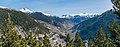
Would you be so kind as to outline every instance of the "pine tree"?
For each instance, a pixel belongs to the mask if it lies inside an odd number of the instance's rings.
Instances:
[[[69,33],[68,33],[66,38],[66,42],[70,42],[70,38],[71,40],[70,35]]]
[[[104,47],[116,47],[116,45],[114,44],[112,44],[114,43],[109,40],[106,40],[105,44],[104,42]]]
[[[71,47],[71,44],[68,42],[66,42],[66,47]]]
[[[51,47],[51,45],[47,35],[45,34],[43,42],[43,45],[44,43],[43,47]]]
[[[113,7],[115,11],[115,15],[116,13],[119,17],[120,19],[120,0],[111,0],[114,6]]]
[[[115,43],[114,45],[113,43],[114,42],[110,41],[109,37],[107,38],[103,31],[101,25],[98,31],[97,35],[95,39],[95,47],[116,47]],[[94,41],[93,43],[92,41],[88,43],[91,44],[89,46],[93,45],[94,47]]]
[[[66,47],[71,47],[70,41],[71,37],[70,39],[70,34],[68,32],[66,39]]]
[[[24,38],[22,38],[21,43],[22,44],[21,47],[27,47],[27,40]]]
[[[9,13],[8,13],[7,26],[7,28],[3,37],[2,46],[4,47],[8,46],[6,47],[13,47],[11,45],[15,42],[13,40],[14,34],[13,36],[14,33],[12,21],[11,21]],[[13,34],[12,35],[12,33],[13,33]]]
[[[1,39],[1,47],[27,47],[28,44],[30,47],[42,47],[42,43],[41,43],[35,39],[37,38],[35,37],[34,37],[32,32],[30,32],[30,35],[26,36],[25,35],[25,39],[24,37],[23,39],[21,35],[17,35],[19,34],[14,30],[13,22],[11,20],[10,14],[8,12],[8,16],[6,29],[1,37],[0,41]]]
[[[120,47],[120,25],[116,23],[115,22],[113,19],[112,24],[113,25],[108,25],[108,28],[112,36],[111,37],[111,38],[115,43],[117,46],[118,47]],[[113,12],[118,15],[118,16],[120,20],[120,0],[111,0],[114,6],[113,7],[115,11]]]
[[[42,43],[40,41],[39,43],[39,47],[42,47]]]
[[[33,37],[33,33],[31,32],[30,31],[27,39],[28,39],[28,45],[32,47],[33,47],[33,45],[34,41],[35,41]]]
[[[70,33],[68,33],[66,37],[66,46],[64,47],[75,47],[75,46],[71,41]]]
[[[103,31],[101,25],[100,28],[98,30],[97,37],[96,35],[95,42],[98,47],[104,47],[104,44],[106,40],[106,37]]]
[[[74,41],[75,47],[83,47],[83,42],[78,33],[77,31],[75,34],[75,40]]]
[[[35,36],[33,36],[33,32],[30,32],[28,37],[25,38],[28,40],[28,45],[31,47],[42,47],[42,44],[38,41],[37,40]]]
[[[114,22],[116,21],[114,20],[113,19],[112,24],[111,26],[109,23],[108,28],[112,36],[111,35],[111,39],[117,44],[115,45],[119,45],[117,46],[120,47],[120,25]]]
[[[39,47],[39,42],[37,41],[35,41],[33,45],[35,45],[32,47]]]
[[[90,40],[88,44],[88,47],[96,47],[95,44],[96,43],[92,40]]]
[[[26,45],[25,45],[21,42],[22,40],[20,39],[22,39],[21,35],[19,35],[15,32],[13,24],[12,20],[11,22],[10,14],[8,13],[7,26],[6,30],[4,31],[4,35],[2,37],[2,47],[21,47],[21,45],[24,45],[23,47],[28,46]]]

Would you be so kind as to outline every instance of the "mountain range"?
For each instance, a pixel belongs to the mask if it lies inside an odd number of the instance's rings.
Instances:
[[[73,33],[74,32],[78,31],[80,35],[83,39],[90,39],[95,37],[99,27],[102,26],[103,29],[106,34],[109,34],[108,31],[107,27],[109,23],[110,24],[112,21],[113,18],[116,22],[120,23],[120,21],[117,16],[118,15],[114,14],[112,10],[108,10],[110,11],[107,11],[98,16],[96,16],[87,20],[84,21],[78,24],[73,27],[72,28]]]
[[[71,37],[75,35],[72,33],[78,32],[83,40],[90,39],[96,36],[97,31],[100,25],[101,26],[102,26],[105,33],[108,34],[107,24],[108,26],[109,22],[110,24],[112,20],[110,19],[115,19],[116,22],[120,23],[120,20],[118,20],[117,15],[116,15],[111,11],[113,10],[109,10],[101,14],[97,15],[92,15],[86,14],[88,15],[84,14],[83,16],[81,15],[67,15],[67,18],[66,15],[62,15],[65,16],[65,17],[54,16],[50,15],[49,16],[42,12],[35,12],[30,10],[26,8],[18,10],[13,9],[5,7],[1,7],[0,10],[0,32],[4,31],[7,25],[6,24],[6,20],[8,16],[8,13],[10,13],[11,20],[13,21],[14,27],[16,31],[20,31],[19,32],[24,38],[24,35],[27,35],[29,31],[30,33],[31,31],[35,33],[36,34],[40,35],[42,37],[45,35],[43,34],[48,34],[49,36],[49,38],[52,44],[52,46],[55,46],[59,44],[56,44],[60,42],[60,44],[64,45],[66,43],[64,39],[65,39],[66,35],[66,34],[71,33]]]

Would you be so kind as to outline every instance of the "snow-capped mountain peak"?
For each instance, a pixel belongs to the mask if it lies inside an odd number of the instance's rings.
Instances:
[[[84,17],[90,17],[91,18],[95,16],[102,15],[99,13],[81,13],[79,14],[71,14],[71,16],[76,16],[76,15]]]
[[[0,8],[4,9],[15,10],[13,9],[8,7],[0,6]]]
[[[8,7],[0,6],[0,8],[6,8]]]
[[[23,8],[19,10],[22,12],[26,13],[30,13],[34,12],[26,8]]]
[[[66,15],[62,15],[61,18],[69,18],[77,16],[86,17],[90,17],[91,18],[97,15],[100,15],[100,13],[80,13],[78,14],[74,14]]]

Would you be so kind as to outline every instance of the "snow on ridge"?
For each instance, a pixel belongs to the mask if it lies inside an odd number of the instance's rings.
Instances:
[[[0,8],[4,9],[15,10],[15,9],[7,7],[1,6],[0,7]]]
[[[101,13],[81,13],[77,14],[73,14],[61,16],[58,17],[63,18],[70,18],[76,16],[76,15],[86,17],[90,17],[91,18],[98,15],[101,15]]]
[[[44,12],[42,12],[43,14],[47,16],[51,16],[52,15]]]
[[[0,8],[6,8],[8,7],[0,6]]]
[[[81,13],[79,14],[71,14],[71,16],[79,15],[80,16],[85,16],[96,15],[100,15],[100,13]]]
[[[20,9],[21,12],[27,13],[31,13],[34,12],[26,8],[22,8],[24,9]]]

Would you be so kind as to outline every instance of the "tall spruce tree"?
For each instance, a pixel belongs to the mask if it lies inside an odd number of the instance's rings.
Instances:
[[[106,37],[103,31],[101,25],[100,28],[99,27],[98,32],[95,39],[95,42],[98,47],[104,47],[104,44],[106,40]]]
[[[71,47],[70,38],[71,40],[69,32],[66,37],[66,47]]]
[[[114,22],[116,21],[113,20],[111,25],[108,25],[108,28],[112,36],[111,37],[111,38],[114,44],[115,41],[115,45],[116,43],[117,47],[120,47],[120,25]],[[120,20],[120,0],[111,0],[112,4],[113,2],[114,13],[118,15],[118,16]]]
[[[42,46],[41,42],[37,41],[35,34],[34,36],[32,31],[31,33],[30,31],[28,38],[26,38],[28,41],[28,45],[31,47],[42,47]]]
[[[106,37],[106,36],[103,31],[101,25],[98,31],[97,35],[95,39],[95,47],[116,47],[115,43],[114,45],[113,43],[114,42],[110,41],[110,39]],[[91,43],[93,43],[92,41]]]
[[[88,44],[88,47],[96,47],[95,44],[96,43],[92,40],[90,40]]]
[[[116,23],[115,24],[115,20],[113,20],[111,26],[109,23],[108,28],[111,34],[111,38],[113,42],[114,43],[119,47],[120,47],[120,25]]]
[[[115,14],[119,14],[118,15],[120,19],[120,0],[111,0],[114,6],[113,7],[115,11]]]
[[[83,47],[83,42],[81,38],[78,33],[77,31],[75,34],[75,40],[74,41],[75,47]]]
[[[39,47],[42,47],[42,43],[40,41],[39,43]]]
[[[51,47],[51,46],[48,36],[45,34],[43,42],[43,47]]]
[[[2,47],[21,47],[21,46],[25,47],[28,46],[24,43],[22,43],[22,39],[21,35],[19,35],[15,32],[14,28],[13,23],[11,20],[10,14],[8,13],[7,26],[5,31],[4,32],[4,36],[3,34],[1,41],[2,39]]]

